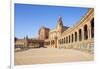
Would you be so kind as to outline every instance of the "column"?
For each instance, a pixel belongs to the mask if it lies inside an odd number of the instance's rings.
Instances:
[[[91,39],[91,26],[89,22],[88,27],[88,39]]]

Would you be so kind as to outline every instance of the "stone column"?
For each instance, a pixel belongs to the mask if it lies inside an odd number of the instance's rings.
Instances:
[[[72,43],[72,34],[70,34],[70,43]]]
[[[79,42],[79,31],[77,31],[77,42]]]
[[[91,26],[89,21],[88,28],[88,39],[91,39]]]
[[[91,34],[92,36],[91,31],[91,22],[90,25],[90,39],[92,38]]]
[[[82,28],[82,41],[84,41],[84,28]]]

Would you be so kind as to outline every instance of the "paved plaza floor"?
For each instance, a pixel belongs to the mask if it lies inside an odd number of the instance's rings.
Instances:
[[[25,51],[15,52],[15,65],[20,65],[35,64],[39,64],[54,63],[59,63],[68,62],[83,61],[88,61],[93,60],[93,54],[91,54],[86,52],[70,49],[65,49],[51,48],[38,48],[34,49],[30,49]]]

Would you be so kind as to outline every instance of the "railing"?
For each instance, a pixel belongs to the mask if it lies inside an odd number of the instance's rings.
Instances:
[[[74,49],[88,52],[93,53],[94,53],[94,43],[93,39],[89,39],[91,40],[87,40],[75,42],[67,44],[66,43],[64,44],[59,44],[58,47],[61,48],[70,49]]]

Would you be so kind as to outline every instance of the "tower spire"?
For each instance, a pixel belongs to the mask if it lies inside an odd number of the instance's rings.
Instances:
[[[59,16],[58,21],[58,26],[63,26],[62,18],[63,17]]]
[[[60,16],[59,15],[58,22],[62,22],[62,17]]]

